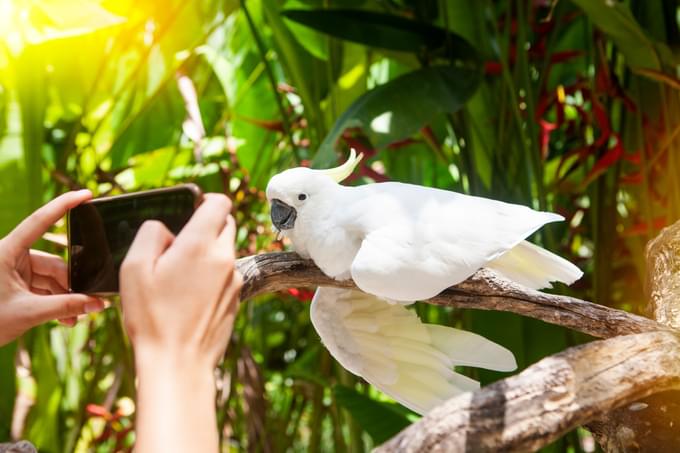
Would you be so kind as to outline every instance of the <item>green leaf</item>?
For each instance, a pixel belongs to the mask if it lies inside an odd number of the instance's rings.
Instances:
[[[47,78],[47,70],[45,62],[44,48],[39,45],[26,46],[15,62],[17,99],[21,115],[21,126],[16,128],[21,130],[25,171],[29,190],[30,208],[34,209],[42,204],[43,185],[42,180],[42,160],[41,155],[44,138],[43,125],[48,101]]]
[[[132,113],[121,107],[114,111],[112,122],[117,124],[113,125],[116,135],[110,150],[113,168],[119,168],[128,164],[128,160],[133,156],[167,146],[177,142],[185,112],[176,84],[168,83],[163,85],[151,96],[146,98],[138,109]]]
[[[325,77],[310,77],[310,74],[324,74],[326,69],[322,62],[309,53],[296,39],[284,22],[278,3],[274,0],[263,0],[263,10],[271,31],[278,57],[282,67],[293,85],[298,91],[304,106],[306,116],[310,124],[310,138],[312,146],[316,146],[325,134],[327,130],[323,118],[323,113],[320,105],[329,88]]]
[[[0,442],[2,442],[10,440],[10,430],[13,413],[16,391],[16,372],[14,364],[16,349],[16,341],[0,347],[0,394],[2,397],[0,399]]]
[[[328,379],[318,372],[318,368],[320,353],[322,346],[318,343],[307,348],[297,360],[288,366],[287,370],[285,372],[285,376],[293,378],[300,379],[316,384],[322,387],[326,387],[330,385]]]
[[[32,360],[32,370],[37,386],[37,391],[35,403],[30,412],[27,423],[28,431],[28,439],[40,450],[46,450],[53,451],[54,446],[62,445],[61,439],[63,434],[60,429],[60,406],[63,394],[63,389],[50,344],[49,326],[41,325],[31,331],[32,345],[29,349]]]
[[[6,135],[0,139],[0,237],[2,237],[17,225],[22,218],[30,212],[30,200],[29,193],[31,189],[27,181],[23,156],[23,150],[21,126],[21,112],[17,102],[9,102],[7,109],[7,126]]]
[[[376,401],[348,387],[340,385],[334,385],[333,390],[334,396],[339,405],[348,411],[357,422],[372,438],[375,444],[380,444],[386,441],[411,424],[409,420],[406,416],[399,412],[398,406],[394,404]]]
[[[453,189],[449,186],[453,181],[447,167],[441,164],[441,160],[439,160],[430,147],[424,143],[416,142],[400,147],[400,152],[383,152],[380,156],[380,161],[385,165],[385,172],[392,179],[402,182],[423,185],[430,187],[437,187],[443,189]]]
[[[449,52],[448,57],[452,59],[476,60],[476,51],[467,41],[460,36],[444,29],[398,16],[368,11],[349,9],[318,9],[314,10],[288,9],[281,13],[287,19],[338,38],[382,49],[415,53],[420,53],[448,48]]]
[[[194,51],[197,55],[202,55],[210,66],[218,80],[226,98],[226,107],[230,109],[229,103],[233,102],[237,97],[236,92],[237,87],[235,82],[238,66],[234,64],[214,48],[208,45],[203,45],[196,48]],[[233,59],[242,60],[244,56],[240,55]]]
[[[607,0],[573,0],[585,12],[593,23],[608,35],[617,46],[618,50],[624,54],[627,64],[632,67],[639,67],[657,70],[661,70],[661,62],[653,41],[649,38],[636,21],[628,7],[624,3]]]
[[[128,190],[133,190],[141,188],[151,188],[163,186],[170,170],[178,168],[184,165],[188,165],[192,160],[192,154],[188,149],[184,150],[180,150],[173,146],[169,146],[134,156],[129,161],[131,167],[117,175],[116,181]]]
[[[408,137],[430,122],[438,115],[445,112],[456,112],[474,94],[480,79],[480,74],[475,70],[451,66],[433,66],[408,73],[377,87],[361,96],[340,117],[322,143],[313,163],[315,167],[327,167],[335,163],[334,144],[347,127],[361,127],[376,148],[380,149],[391,143]]]
[[[123,23],[126,19],[111,13],[94,1],[64,0],[40,1],[31,2],[32,7],[28,10],[33,33],[28,35],[31,42],[36,43],[71,36],[88,34],[96,30],[116,25]]]
[[[284,20],[284,22],[291,32],[295,37],[300,45],[306,49],[312,55],[324,61],[328,60],[328,45],[329,47],[328,37],[313,29],[290,20]],[[306,9],[304,2],[297,0],[289,0],[283,7],[292,10],[297,8]]]
[[[22,129],[22,114],[29,121],[43,121],[39,112],[30,113],[30,104],[27,99],[21,107],[15,100],[12,92],[3,92],[3,114],[1,120],[3,124],[0,128],[0,238],[4,236],[19,223],[22,218],[29,213],[33,200],[40,200],[42,185],[34,187],[28,181],[25,165],[28,161],[37,166],[37,172],[31,173],[40,177],[40,167],[38,162],[24,158],[24,154],[28,149],[24,144]],[[17,388],[15,363],[16,341],[0,348],[0,442],[9,440],[12,417]],[[41,130],[38,138],[33,137],[36,141],[43,135]],[[37,87],[33,87],[34,91],[42,91]],[[16,71],[22,70],[17,66]]]
[[[0,140],[5,133],[7,129],[7,125],[9,102],[9,97],[6,88],[2,85],[2,81],[0,79]]]

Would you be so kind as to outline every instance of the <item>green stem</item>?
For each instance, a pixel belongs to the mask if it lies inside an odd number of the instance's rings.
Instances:
[[[323,421],[326,411],[323,402],[325,387],[316,385],[313,391],[311,414],[311,418],[309,428],[311,434],[308,449],[310,453],[322,452],[321,448]],[[320,371],[322,376],[329,376],[331,361],[329,353],[323,348],[320,355]]]
[[[309,70],[320,71],[317,60],[308,53],[297,41],[285,24],[280,13],[280,6],[278,0],[262,0],[262,5],[267,22],[271,30],[277,54],[277,60],[281,65],[299,95],[304,107],[304,113],[309,125],[307,129],[312,149],[317,148],[327,133],[326,121],[320,105],[322,93],[318,81],[313,77],[309,77]]]
[[[542,158],[538,144],[537,138],[538,134],[535,113],[534,99],[530,71],[531,68],[528,59],[528,53],[524,47],[529,42],[527,34],[528,22],[526,7],[527,0],[519,0],[517,3],[518,27],[516,55],[517,55],[517,70],[522,79],[521,83],[525,91],[525,102],[527,114],[527,124],[529,131],[529,137],[524,142],[524,146],[529,146],[530,159],[534,176],[536,194],[540,210],[546,210],[547,204],[543,178]]]
[[[449,159],[446,156],[438,143],[427,133],[420,133],[425,142],[432,150],[435,155],[441,162],[443,164],[448,166],[450,163]]]
[[[462,184],[464,178],[466,178],[468,183],[468,192],[479,195],[477,181],[474,170],[474,160],[470,152],[470,148],[460,149],[458,166],[461,174],[461,186],[464,192],[466,187]],[[457,122],[456,114],[448,113],[446,119],[453,134],[453,141],[457,141],[461,129],[465,129]],[[470,144],[469,139],[465,143]]]
[[[267,59],[267,52],[262,39],[258,32],[254,22],[244,0],[240,0],[241,5],[262,60],[265,66],[265,71],[272,88],[273,92],[282,120],[284,130],[288,138],[298,163],[302,160],[299,150],[294,141],[282,97],[278,90],[277,83],[272,69]]]
[[[362,437],[362,428],[351,415],[348,411],[342,409],[341,413],[349,428],[349,442],[348,451],[352,453],[364,453],[364,445]],[[357,378],[342,367],[336,364],[339,382],[343,385],[350,388],[354,388],[357,381]]]

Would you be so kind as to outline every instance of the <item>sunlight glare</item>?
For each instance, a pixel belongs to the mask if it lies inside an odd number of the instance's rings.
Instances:
[[[392,116],[393,112],[388,111],[381,114],[376,117],[371,121],[370,126],[373,131],[377,133],[388,134],[391,129],[391,124]]]

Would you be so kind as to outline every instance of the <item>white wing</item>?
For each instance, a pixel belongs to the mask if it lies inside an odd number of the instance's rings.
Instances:
[[[351,266],[351,276],[362,290],[386,299],[406,302],[431,298],[446,288],[464,280],[481,268],[521,243],[524,239],[546,223],[563,220],[561,216],[551,213],[535,211],[527,207],[425,187],[395,183],[385,183],[357,187],[355,198],[360,200],[348,213],[349,228],[365,232],[363,240]],[[553,276],[544,276],[545,281]]]
[[[569,285],[582,277],[583,272],[576,266],[565,259],[527,241],[522,242],[504,254],[487,264],[486,267],[499,273],[506,278],[533,289],[550,288],[552,281],[559,281]]]
[[[422,323],[414,312],[401,305],[391,305],[373,296],[358,291],[323,287],[319,287],[312,302],[311,319],[324,344],[336,360],[348,370],[364,379],[405,406],[422,414],[457,394],[478,389],[478,382],[453,371],[453,366],[464,365],[504,371],[515,370],[516,364],[513,354],[506,349],[478,335],[452,328]]]

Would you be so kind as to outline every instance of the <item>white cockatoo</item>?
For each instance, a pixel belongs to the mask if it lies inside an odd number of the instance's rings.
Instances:
[[[301,256],[311,259],[328,276],[339,280],[352,279],[361,291],[319,287],[312,301],[311,319],[325,346],[343,366],[411,409],[422,414],[456,394],[478,388],[477,382],[453,371],[453,366],[464,365],[511,372],[517,366],[511,351],[478,335],[452,328],[422,323],[414,312],[402,305],[432,297],[449,287],[465,280],[481,268],[491,269],[502,276],[533,289],[548,287],[553,280],[571,284],[583,274],[571,262],[524,240],[544,224],[564,219],[557,214],[535,211],[527,207],[449,191],[395,182],[376,183],[359,186],[344,186],[339,183],[350,175],[361,158],[353,150],[347,163],[333,169],[321,170],[300,167],[287,170],[271,178],[266,190],[274,226],[291,241],[294,248]]]

